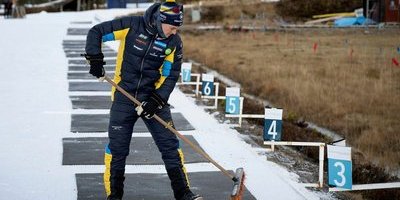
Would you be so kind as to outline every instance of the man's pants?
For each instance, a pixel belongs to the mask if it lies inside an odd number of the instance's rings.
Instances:
[[[12,2],[6,2],[8,3],[4,3],[4,17],[7,18],[11,17],[12,11]]]
[[[105,163],[106,169],[104,175],[104,181],[106,192],[108,197],[113,197],[122,198],[123,194],[123,187],[126,159],[129,153],[129,149],[134,125],[139,117],[135,111],[135,107],[131,104],[125,104],[114,102],[110,112],[110,121],[108,130],[109,134],[109,143],[106,148],[105,157]],[[189,184],[185,168],[184,167],[184,157],[179,145],[179,141],[175,135],[160,123],[153,118],[147,119],[143,117],[142,119],[150,132],[160,152],[170,179],[174,194],[177,199],[182,196],[185,191],[189,189]],[[173,124],[169,105],[158,112],[156,114],[165,121],[173,126]]]

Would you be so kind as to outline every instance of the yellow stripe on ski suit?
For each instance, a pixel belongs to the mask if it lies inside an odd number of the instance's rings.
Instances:
[[[121,77],[120,76],[121,72],[121,68],[123,59],[125,44],[125,39],[128,32],[130,28],[126,28],[128,29],[118,30],[120,31],[114,31],[114,34],[115,40],[120,40],[119,50],[118,51],[116,63],[115,73],[114,78],[114,82],[117,84],[121,81]],[[111,98],[113,102],[114,99],[114,94],[116,90],[116,89],[113,85],[112,90]]]
[[[103,178],[104,184],[104,185],[106,192],[106,193],[108,197],[111,193],[110,180],[111,173],[110,172],[111,166],[112,154],[110,154],[106,152],[105,155],[104,160],[105,166],[105,170]]]
[[[163,76],[161,75],[161,77],[159,79],[155,84],[156,89],[160,88],[164,82],[166,80],[167,76]],[[163,60],[168,61],[173,64],[174,62],[174,57],[176,49],[177,48],[175,48],[172,53],[167,56],[165,56],[167,57]],[[160,75],[161,73],[162,75],[162,69],[163,71],[164,63],[160,68]],[[171,70],[172,72],[172,69]]]
[[[129,30],[129,28],[113,32],[115,40],[120,40],[120,44],[119,49],[117,56],[115,73],[114,77],[114,81],[118,84],[121,80],[120,73],[121,75],[121,67],[123,58],[123,54],[125,45],[125,39],[127,34]],[[110,178],[111,174],[110,170],[111,168],[112,154],[106,152],[104,156],[105,170],[103,177],[104,185],[106,192],[107,196],[111,195]],[[112,93],[111,97],[113,101],[114,99],[115,87],[112,87]]]
[[[190,184],[189,179],[187,173],[187,171],[184,165],[184,155],[181,149],[179,148],[178,150],[179,156],[181,160],[182,166],[182,170],[184,173],[186,181],[187,181],[188,187],[190,187]]]

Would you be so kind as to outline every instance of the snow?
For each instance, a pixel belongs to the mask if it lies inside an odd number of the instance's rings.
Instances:
[[[71,200],[77,198],[77,191],[74,174],[86,172],[91,173],[102,173],[104,166],[62,166],[62,138],[71,137],[105,137],[107,133],[84,134],[76,135],[70,132],[71,113],[104,113],[108,111],[100,110],[89,111],[81,110],[73,111],[69,95],[78,94],[95,94],[91,92],[68,92],[68,83],[67,79],[68,61],[63,50],[62,39],[85,39],[81,36],[66,36],[67,28],[72,27],[85,27],[81,24],[70,24],[75,21],[90,21],[96,22],[111,19],[115,16],[133,12],[135,9],[113,9],[82,12],[42,13],[29,15],[24,19],[0,19],[0,27],[2,35],[0,39],[0,54],[2,78],[0,82],[0,150],[0,188],[1,194],[0,199],[11,199]],[[175,90],[171,97],[170,103],[175,106],[174,111],[181,112],[197,130],[183,133],[193,135],[210,156],[228,170],[232,170],[243,166],[246,173],[246,186],[257,199],[320,199],[320,194],[309,191],[297,182],[297,175],[288,172],[283,168],[274,163],[267,161],[265,157],[259,155],[260,149],[246,144],[239,133],[226,124],[220,124],[210,115],[179,91]],[[127,172],[137,172],[158,173],[165,172],[163,166],[127,166]],[[217,171],[211,164],[200,164],[187,164],[188,172],[205,171]],[[113,49],[118,46],[114,42]],[[108,94],[103,92],[96,95]],[[149,133],[142,133],[144,137]],[[143,7],[138,10],[143,11]]]

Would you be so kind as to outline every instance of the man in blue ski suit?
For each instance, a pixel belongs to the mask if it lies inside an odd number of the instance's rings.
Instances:
[[[101,23],[91,28],[87,36],[85,56],[90,65],[90,74],[99,78],[104,76],[104,58],[101,47],[103,42],[116,40],[120,41],[115,71],[114,81],[141,102],[142,106],[136,107],[134,103],[113,87],[112,92],[112,106],[110,112],[110,119],[108,131],[109,141],[105,154],[105,163],[104,184],[108,200],[122,199],[123,193],[126,158],[129,153],[129,148],[134,125],[140,116],[143,119],[162,155],[166,170],[170,179],[175,198],[179,200],[201,200],[200,196],[192,193],[189,187],[189,182],[185,167],[183,154],[179,146],[179,142],[176,136],[152,117],[156,114],[173,126],[170,109],[168,102],[169,97],[174,88],[179,76],[182,62],[182,41],[176,30],[183,24],[183,6],[172,0],[168,0],[162,4],[156,3],[146,10],[144,16],[131,16]]]

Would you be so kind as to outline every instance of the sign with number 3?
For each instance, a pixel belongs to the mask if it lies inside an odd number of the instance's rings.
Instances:
[[[328,183],[330,186],[334,186],[339,188],[352,189],[352,169],[351,152],[351,148],[349,147],[335,146],[329,145],[327,146],[328,158],[328,176],[329,178]]]

